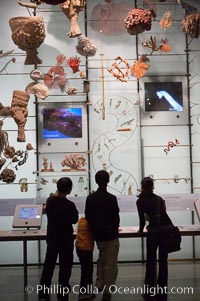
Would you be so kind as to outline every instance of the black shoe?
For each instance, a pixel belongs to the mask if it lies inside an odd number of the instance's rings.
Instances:
[[[41,301],[50,301],[50,295],[46,293],[41,293],[41,291],[38,295],[38,299]]]
[[[97,297],[96,296],[96,295],[92,293],[90,294],[84,293],[86,294],[79,294],[78,300],[81,301],[87,300],[91,300]]]
[[[155,297],[148,294],[142,294],[143,299],[147,301],[155,301]]]
[[[112,294],[103,294],[103,296],[101,300],[102,301],[110,301],[112,296],[110,295]]]
[[[64,296],[61,294],[57,294],[57,299],[60,301],[68,301],[69,299],[69,294],[65,294]]]

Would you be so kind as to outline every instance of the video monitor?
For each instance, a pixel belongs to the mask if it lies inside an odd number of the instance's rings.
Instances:
[[[183,125],[188,124],[188,96],[187,81],[185,76],[167,76],[163,75],[161,76],[151,76],[142,78],[140,82],[141,100],[141,125]]]
[[[17,204],[19,205],[16,205],[14,214],[13,223],[13,228],[40,228],[41,226],[42,219],[43,205],[28,205],[22,204],[24,205]]]
[[[54,101],[54,103],[48,102],[50,103],[40,104],[38,114],[38,141],[40,148],[40,153],[45,153],[68,152],[85,152],[88,148],[87,140],[88,134],[88,122],[87,103],[63,103]]]
[[[145,98],[145,111],[173,111],[182,112],[183,110],[183,99],[182,82],[173,82],[170,81],[166,82],[144,82]]]
[[[42,131],[44,140],[45,139],[68,138],[82,138],[82,108],[44,108],[42,112],[43,116],[43,131]]]

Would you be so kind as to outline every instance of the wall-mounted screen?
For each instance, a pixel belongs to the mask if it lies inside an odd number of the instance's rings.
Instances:
[[[43,139],[68,138],[82,138],[82,108],[50,108],[46,109],[46,108],[42,110],[43,118]]]
[[[140,82],[141,100],[141,125],[183,125],[188,124],[188,104],[187,81],[185,76],[164,75],[160,76],[156,76],[152,75],[152,76],[142,78]]]
[[[173,111],[182,112],[183,110],[183,99],[182,82],[173,82],[170,81],[166,82],[144,82],[145,98],[145,111]]]
[[[40,104],[39,108],[38,117],[38,132],[40,152],[43,153],[68,152],[84,152],[88,150],[87,139],[88,132],[87,128],[88,124],[87,111],[87,104],[75,103],[64,103],[58,102],[50,103]],[[42,154],[42,158],[46,156]]]
[[[24,205],[17,204],[15,208],[13,223],[13,228],[40,228],[42,219],[43,205],[38,205],[22,204]]]

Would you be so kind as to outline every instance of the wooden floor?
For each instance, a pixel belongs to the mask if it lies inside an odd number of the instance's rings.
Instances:
[[[200,301],[200,262],[193,263],[189,262],[179,263],[181,262],[175,263],[169,263],[169,289],[173,289],[173,293],[169,294],[168,301]],[[12,300],[17,301],[33,301],[39,299],[37,298],[36,287],[39,282],[42,269],[39,267],[28,267],[28,283],[29,285],[27,289],[30,293],[24,294],[23,285],[23,268],[19,267],[13,268],[0,267],[0,301],[8,301]],[[140,293],[134,292],[139,287],[143,287],[143,282],[145,270],[145,265],[141,264],[119,264],[119,272],[116,287],[120,292],[120,293],[113,294],[112,301],[118,301],[123,300],[128,301],[132,300],[139,301],[143,300]],[[79,265],[74,265],[71,280],[72,288],[79,284],[80,270]],[[53,280],[54,287],[56,287],[57,280],[58,268],[55,269]],[[70,301],[78,300],[78,296],[75,292],[70,294]],[[57,300],[55,292],[53,292],[50,299],[53,301]],[[100,301],[102,296],[100,292],[94,300]],[[130,290],[130,293],[121,293],[122,290]],[[188,288],[192,288],[193,292],[188,292]]]

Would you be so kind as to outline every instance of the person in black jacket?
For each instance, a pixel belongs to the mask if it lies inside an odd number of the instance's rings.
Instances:
[[[168,268],[168,261],[167,263],[168,254],[165,250],[160,243],[160,239],[159,226],[173,224],[166,211],[165,201],[159,196],[153,193],[154,186],[153,179],[149,177],[144,177],[141,182],[141,189],[142,191],[137,201],[137,207],[140,221],[139,232],[143,232],[145,225],[146,219],[149,223],[147,230],[148,230],[147,237],[147,260],[146,264],[145,285],[146,290],[143,295],[144,299],[149,300],[154,300],[155,298],[160,301],[168,299],[167,298]],[[159,272],[157,278],[156,263],[156,257],[158,246],[159,248]],[[157,290],[155,293],[155,289]]]
[[[71,271],[73,263],[73,257],[74,241],[73,228],[72,224],[76,224],[78,220],[78,212],[74,203],[67,199],[66,196],[71,193],[72,187],[72,183],[71,179],[67,177],[63,177],[58,180],[57,185],[57,191],[55,195],[48,198],[46,202],[47,226],[47,248],[45,261],[40,283],[39,299],[49,300],[51,292],[50,287],[53,274],[57,259],[59,255],[59,271],[58,288],[56,291],[58,299],[67,301],[69,297],[70,286],[69,282],[71,275]]]
[[[99,170],[95,176],[95,180],[99,187],[96,191],[88,196],[86,200],[85,212],[85,216],[90,226],[93,237],[96,242],[99,253],[97,264],[97,272],[96,287],[100,290],[104,290],[102,301],[106,301],[111,300],[111,287],[116,281],[118,272],[117,261],[119,249],[118,229],[120,221],[118,204],[116,196],[115,196],[107,191],[107,185],[109,182],[109,176],[108,172],[104,170]]]

